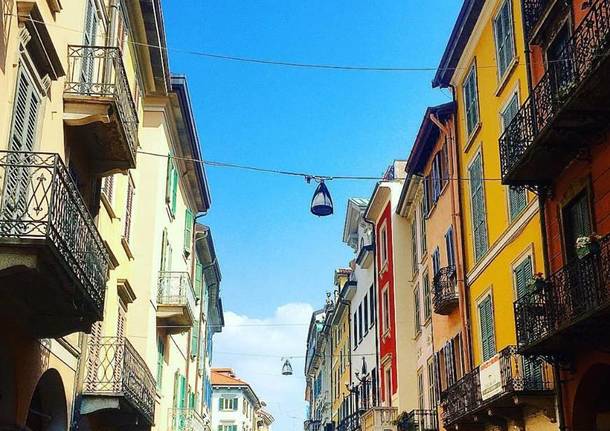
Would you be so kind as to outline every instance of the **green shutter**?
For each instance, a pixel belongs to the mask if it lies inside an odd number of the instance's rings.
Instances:
[[[171,210],[172,214],[176,214],[177,199],[178,181],[178,172],[174,165],[172,163],[173,169],[172,185],[171,204]]]
[[[200,326],[200,322],[199,320],[195,320],[194,324],[191,330],[191,358],[194,359],[198,356],[199,352],[199,338]]]
[[[482,155],[478,153],[469,169],[472,215],[472,222],[474,245],[474,250],[475,260],[478,261],[484,255],[487,250],[487,233],[486,216],[484,196],[482,164]]]
[[[219,410],[222,411],[223,409],[223,399],[221,396],[219,399]]]
[[[161,389],[162,387],[163,367],[164,363],[164,351],[165,347],[162,338],[159,336],[157,340],[157,368],[156,379],[157,389]]]
[[[509,187],[509,205],[510,219],[513,220],[520,214],[525,207],[527,203],[527,191],[523,188],[517,188]]]
[[[532,278],[533,272],[532,267],[531,256],[528,256],[525,260],[518,265],[514,270],[515,281],[517,298],[521,297],[527,293],[528,286]]]
[[[490,359],[495,353],[495,338],[493,322],[493,313],[491,296],[488,296],[478,304],[479,312],[481,331],[481,337],[483,361]]]
[[[198,258],[196,258],[195,269],[195,294],[197,299],[199,300],[202,298],[203,284],[203,267],[200,262]]]
[[[190,209],[187,208],[185,214],[184,240],[184,251],[188,256],[191,252],[192,241],[193,231],[193,226],[194,222],[193,213]]]
[[[168,154],[167,162],[166,175],[166,196],[165,194],[166,203],[169,204],[171,203],[172,188],[172,184],[174,167],[172,159],[171,154]]]

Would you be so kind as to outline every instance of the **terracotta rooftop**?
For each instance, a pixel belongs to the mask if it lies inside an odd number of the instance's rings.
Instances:
[[[211,368],[211,377],[212,385],[242,386],[249,386],[249,384],[241,379],[237,378],[232,368]]]

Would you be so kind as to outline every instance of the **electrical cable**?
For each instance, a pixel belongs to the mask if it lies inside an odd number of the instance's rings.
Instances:
[[[469,70],[471,66],[463,67],[450,67],[442,68],[438,67],[422,66],[401,67],[397,66],[372,66],[350,65],[299,62],[291,61],[238,56],[201,51],[189,49],[175,48],[132,41],[127,41],[127,43],[138,46],[163,50],[167,52],[171,51],[196,56],[230,61],[297,68],[318,69],[350,71],[379,72],[429,72],[444,71]],[[85,34],[84,30],[69,27],[34,19],[29,15],[22,15],[11,13],[4,13],[4,16],[10,16],[27,19],[34,23],[44,24],[46,26],[53,27],[81,34]],[[477,64],[475,69],[497,69],[498,65],[481,65]],[[561,59],[556,60],[547,60],[544,64],[559,62],[564,62],[567,60]],[[606,57],[610,54],[591,54],[597,57]],[[526,66],[525,62],[516,64],[518,66]]]

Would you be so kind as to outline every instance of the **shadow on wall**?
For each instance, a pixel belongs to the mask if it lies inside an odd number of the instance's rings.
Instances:
[[[41,377],[32,396],[28,413],[27,422],[27,429],[34,431],[64,431],[68,429],[68,417],[64,386],[59,373],[54,369],[48,369]]]

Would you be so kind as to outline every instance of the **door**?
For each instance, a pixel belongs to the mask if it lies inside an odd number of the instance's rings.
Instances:
[[[24,225],[18,222],[28,220],[28,196],[34,186],[31,182],[30,173],[31,156],[27,153],[33,151],[35,145],[38,120],[42,99],[35,87],[32,78],[22,65],[18,70],[12,125],[9,141],[9,149],[12,153],[8,155],[3,191],[1,213],[3,233],[8,233],[17,235],[25,230]],[[44,182],[50,184],[49,178],[40,175]],[[48,214],[44,213],[43,218]]]
[[[548,47],[546,53],[547,68],[550,73],[552,87],[554,97],[561,99],[565,97],[568,93],[575,81],[573,54],[570,44],[570,35],[568,23],[565,23]]]
[[[88,47],[94,47],[96,43],[96,37],[98,25],[97,11],[95,4],[95,0],[86,0],[83,46]],[[82,84],[82,92],[86,94],[93,92],[93,81],[95,62],[95,48],[83,48],[83,54],[80,80]]]

